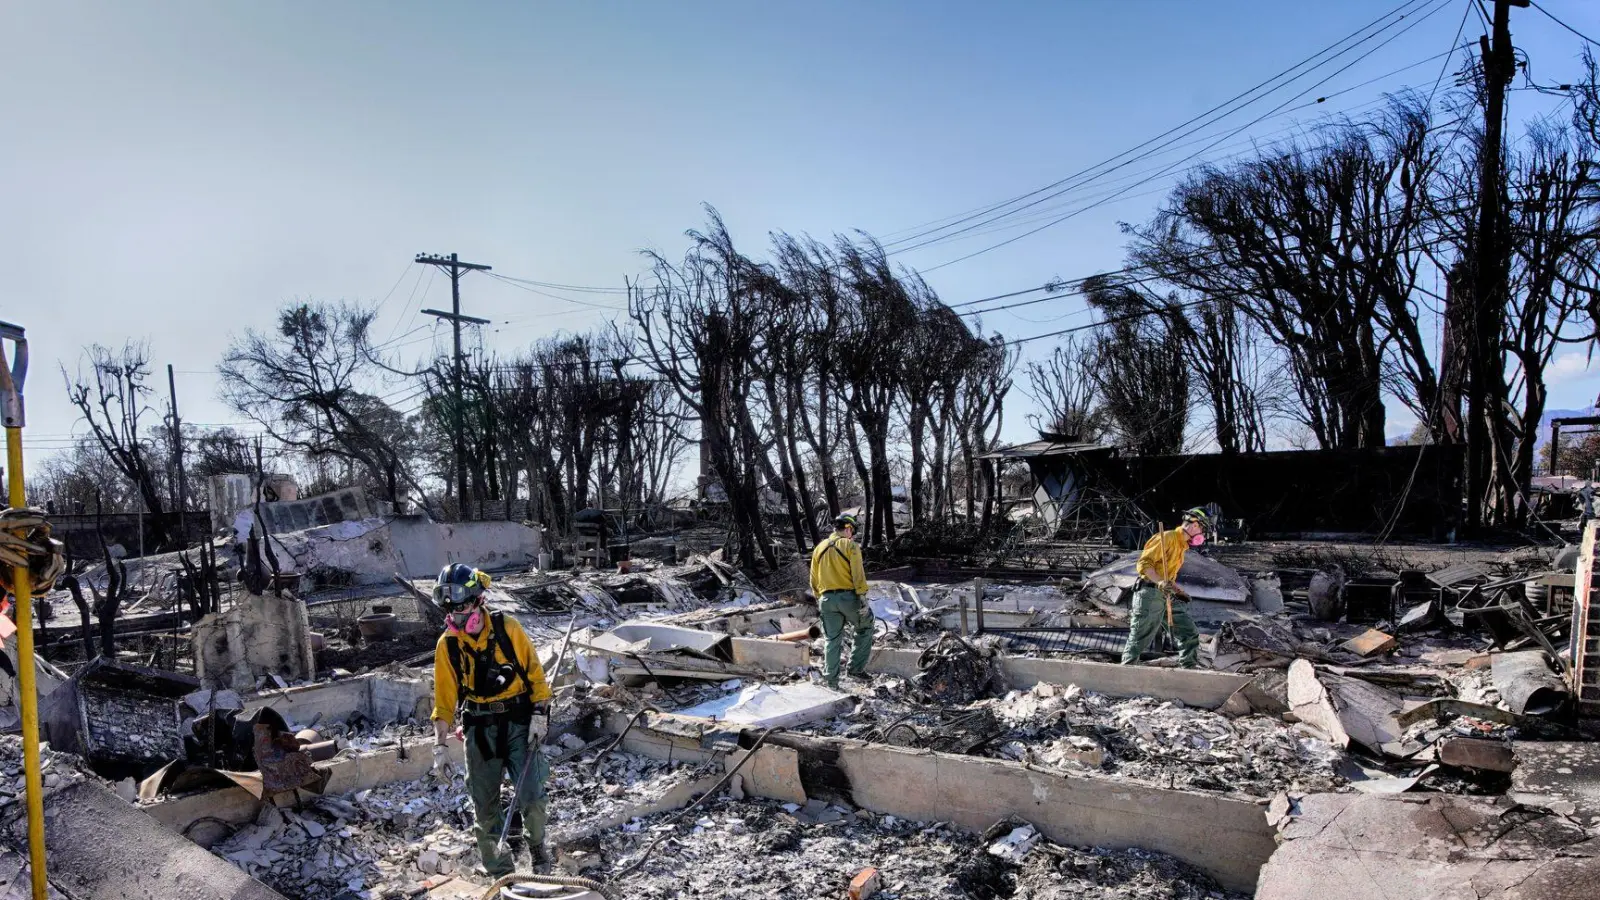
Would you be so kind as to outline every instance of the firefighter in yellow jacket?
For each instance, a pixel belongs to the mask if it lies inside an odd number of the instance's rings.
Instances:
[[[835,518],[835,531],[814,548],[810,571],[811,590],[819,601],[819,609],[826,639],[824,677],[829,687],[838,688],[845,625],[850,625],[854,633],[853,650],[848,671],[851,677],[864,678],[873,640],[874,620],[866,598],[868,588],[861,549],[854,540],[857,524],[854,516],[843,514]]]
[[[1203,545],[1210,522],[1204,510],[1196,508],[1183,513],[1180,525],[1172,530],[1159,532],[1146,542],[1136,565],[1138,580],[1134,594],[1129,636],[1121,658],[1123,665],[1136,662],[1163,626],[1170,629],[1179,646],[1179,666],[1193,669],[1198,663],[1199,634],[1188,609],[1189,595],[1176,582],[1189,547]]]
[[[482,598],[491,576],[464,564],[447,565],[440,573],[433,596],[446,612],[446,629],[435,650],[434,754],[436,772],[449,772],[446,744],[459,711],[466,758],[466,782],[474,813],[475,835],[485,873],[498,878],[513,871],[513,858],[498,846],[504,814],[500,804],[502,782],[507,773],[522,788],[517,800],[527,842],[536,865],[550,861],[543,844],[547,813],[546,784],[550,767],[539,747],[549,729],[549,702],[552,695],[533,646],[517,620],[486,609]],[[523,779],[524,766],[532,767]]]

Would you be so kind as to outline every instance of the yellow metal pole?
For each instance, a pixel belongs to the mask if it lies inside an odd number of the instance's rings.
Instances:
[[[42,783],[39,744],[38,704],[33,640],[31,575],[28,566],[13,566],[13,585],[18,633],[17,678],[21,710],[32,895],[33,900],[47,900],[47,888]],[[23,476],[22,428],[25,424],[23,388],[28,365],[28,349],[24,328],[0,320],[0,422],[6,431],[7,471],[9,478],[9,505],[15,509],[26,506]],[[9,360],[6,351],[8,341],[12,350]]]
[[[47,892],[42,783],[39,743],[38,704],[34,655],[30,573],[25,566],[13,568],[13,580],[18,638],[17,668],[21,710],[30,863],[33,900],[47,900]],[[21,428],[9,426],[6,431],[9,502],[12,507],[25,506]]]

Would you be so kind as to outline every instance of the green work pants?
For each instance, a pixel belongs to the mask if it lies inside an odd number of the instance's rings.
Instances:
[[[509,852],[498,852],[497,847],[505,813],[501,806],[502,782],[508,773],[514,787],[526,763],[533,767],[523,785],[520,803],[525,838],[532,848],[543,845],[547,815],[546,781],[549,774],[548,762],[536,746],[530,749],[528,725],[502,719],[501,724],[468,727],[464,729],[466,756],[466,781],[474,812],[476,841],[485,870],[496,879],[513,871],[513,858]],[[487,759],[481,751],[476,732],[483,731],[489,748],[496,747],[499,729],[508,729],[508,759]]]
[[[1128,639],[1121,658],[1123,665],[1136,662],[1163,627],[1167,626],[1168,612],[1167,597],[1154,585],[1146,585],[1135,591]],[[1179,664],[1185,668],[1195,668],[1198,662],[1199,634],[1188,609],[1188,602],[1174,597],[1171,603],[1171,631],[1179,646]]]
[[[845,626],[850,625],[854,632],[853,647],[849,670],[852,675],[864,675],[870,654],[874,633],[874,618],[864,598],[860,598],[853,590],[836,590],[825,592],[819,604],[820,614],[826,639],[824,678],[831,687],[838,687]]]

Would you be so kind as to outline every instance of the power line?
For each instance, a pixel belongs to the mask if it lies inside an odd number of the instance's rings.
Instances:
[[[925,245],[929,237],[975,219],[990,217],[976,224],[941,236],[946,237],[1012,215],[1132,164],[1200,129],[1263,99],[1269,94],[1332,62],[1401,21],[1414,9],[1436,0],[1408,0],[1394,10],[1376,19],[1307,58],[1196,116],[1132,148],[1041,188],[988,207],[931,230],[923,231],[887,244],[897,252],[905,252]],[[1319,63],[1315,61],[1380,24],[1378,29]],[[1295,75],[1282,85],[1273,84],[1314,62],[1310,69]],[[1259,97],[1251,97],[1270,85],[1274,85]],[[1019,206],[1015,205],[1035,197],[1039,198]],[[1398,15],[1394,22],[1387,21]]]
[[[384,306],[397,289],[406,276],[410,271],[410,267],[406,266],[403,270],[390,290],[379,302],[374,311],[373,318],[376,319],[381,312]]]
[[[516,288],[549,298],[590,308],[609,311],[624,311],[625,307],[594,303],[556,295],[524,283],[523,280],[511,278],[494,273],[489,273],[490,277]]]
[[[1447,55],[1429,95],[1426,108],[1431,111],[1434,97],[1456,51],[1460,46],[1460,39],[1476,0],[1465,0],[1466,4],[1463,14],[1450,50]]]
[[[1025,194],[958,216],[931,230],[914,229],[915,233],[907,237],[890,242],[885,246],[895,246],[915,242],[935,233],[1005,208],[1034,196],[1053,190],[1074,180],[1086,177],[1091,180],[1114,170],[1090,174],[1122,157],[1140,150],[1197,122],[1211,118],[1216,113],[1271,84],[1321,56],[1344,42],[1412,5],[1412,0],[1408,0],[1395,10],[1376,19],[1296,65],[1282,71],[1172,128],[1144,142],[1050,184]],[[1148,152],[1134,156],[1134,160],[1147,156]],[[1225,116],[1238,110],[1230,110]]]
[[[617,294],[627,294],[627,288],[575,285],[545,282],[499,274],[496,277],[538,287],[554,290],[567,290],[588,293]]]
[[[1220,138],[1211,145],[1170,164],[1153,178],[1170,171],[1204,154],[1218,143],[1249,128],[1281,110],[1290,103],[1326,83],[1367,58],[1444,8],[1444,3],[1440,3],[1386,40],[1370,49],[1345,66],[1266,113],[1239,127],[1226,137]],[[1087,205],[1013,237],[949,261],[919,270],[924,273],[938,270],[995,250],[1040,232],[1089,210],[1101,206],[1138,185],[1134,185],[1113,196]]]
[[[1537,10],[1568,31],[1594,46],[1600,47],[1600,42],[1594,39],[1589,37],[1542,7],[1539,3],[1530,0],[1531,5]]]

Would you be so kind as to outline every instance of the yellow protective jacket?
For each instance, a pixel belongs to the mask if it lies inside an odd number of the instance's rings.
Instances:
[[[493,643],[495,665],[502,665],[508,662],[493,633],[495,617],[485,613],[486,624],[482,632],[475,636],[464,633],[447,633],[441,636],[436,646],[434,671],[435,685],[435,701],[431,718],[449,723],[454,721],[463,683],[472,685],[474,677],[474,654],[482,651]],[[518,663],[526,672],[532,687],[531,701],[536,703],[550,699],[552,695],[534,647],[520,624],[511,616],[499,616],[500,620]],[[467,697],[474,702],[489,703],[510,699],[526,692],[528,687],[521,678],[513,678],[508,688],[491,697]],[[449,642],[461,641],[458,655],[464,669],[459,680],[450,659]]]
[[[810,581],[813,594],[820,599],[825,592],[837,590],[852,590],[860,596],[864,596],[868,589],[861,549],[851,538],[835,533],[822,541],[814,548],[811,562]]]
[[[1137,575],[1152,583],[1175,582],[1189,547],[1189,539],[1180,526],[1172,530],[1159,532],[1147,541],[1139,557],[1136,568]]]

